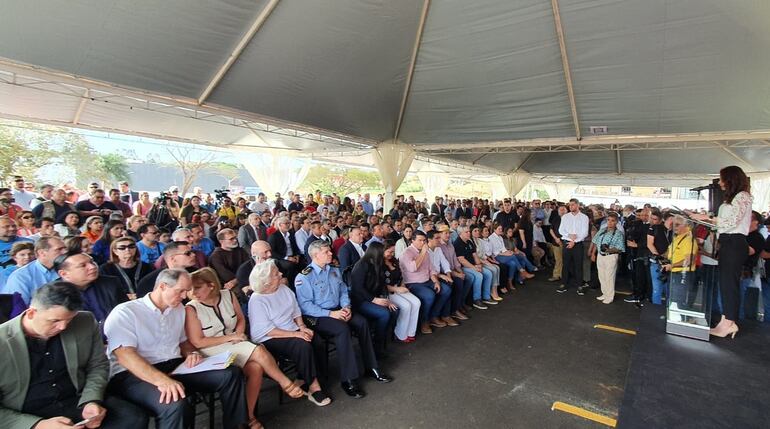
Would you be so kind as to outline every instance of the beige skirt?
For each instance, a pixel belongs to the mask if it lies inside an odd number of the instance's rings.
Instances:
[[[214,356],[221,353],[228,351],[235,355],[235,359],[234,364],[239,367],[243,368],[253,352],[259,346],[249,341],[243,341],[235,344],[229,343],[221,344],[216,346],[200,349],[200,352],[206,357]]]

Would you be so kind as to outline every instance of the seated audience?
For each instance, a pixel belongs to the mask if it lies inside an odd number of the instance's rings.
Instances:
[[[386,339],[390,336],[398,316],[399,310],[397,305],[390,300],[385,280],[384,244],[377,242],[371,242],[364,255],[353,267],[349,275],[350,297],[353,311],[367,318],[374,330],[374,348],[378,356],[384,356]]]
[[[225,289],[233,291],[241,300],[244,296],[241,290],[236,287],[238,282],[236,275],[237,270],[242,264],[250,259],[250,255],[238,245],[236,234],[232,229],[227,228],[220,231],[217,235],[222,247],[215,249],[210,258],[209,264],[217,274],[222,285]]]
[[[80,214],[75,211],[72,211],[65,214],[61,222],[54,225],[54,229],[60,237],[65,238],[69,236],[79,236],[83,233],[80,228],[81,219]]]
[[[54,267],[61,279],[75,285],[83,296],[83,309],[92,313],[101,325],[115,306],[129,299],[119,286],[118,278],[99,274],[98,267],[91,256],[78,252],[76,253],[66,253],[57,257],[54,262]]]
[[[291,224],[290,220],[287,216],[277,217],[277,231],[269,235],[267,241],[269,244],[272,252],[272,256],[275,260],[277,265],[289,282],[290,287],[293,287],[296,276],[300,270],[300,261],[301,255],[295,238],[295,234],[290,230]]]
[[[66,214],[72,212],[77,212],[74,206],[66,200],[66,191],[62,189],[57,189],[53,191],[51,200],[42,202],[34,207],[32,211],[36,219],[40,219],[46,217],[54,219],[55,223],[58,224],[64,223]]]
[[[195,253],[188,242],[173,242],[164,248],[163,254],[167,267],[173,269],[182,269],[190,272],[194,271],[196,262],[195,257]],[[140,279],[139,284],[136,290],[137,296],[139,298],[143,297],[153,290],[157,277],[165,269],[161,268],[153,271]]]
[[[3,268],[8,265],[13,264],[10,253],[14,244],[18,242],[33,242],[29,238],[17,236],[17,226],[14,220],[7,216],[0,216],[0,268]]]
[[[89,240],[92,246],[101,238],[104,227],[104,222],[105,222],[101,216],[91,216],[86,219],[83,232],[81,235]]]
[[[157,277],[155,287],[151,293],[139,299],[121,304],[112,311],[104,325],[104,331],[108,340],[107,352],[111,364],[108,391],[133,403],[155,417],[156,428],[189,428],[195,418],[190,402],[185,399],[188,394],[196,392],[217,393],[222,405],[222,428],[237,429],[248,422],[243,387],[242,373],[238,367],[232,365],[225,369],[178,375],[171,374],[180,364],[192,369],[202,361],[202,354],[190,343],[185,333],[185,311],[181,304],[192,288],[190,274],[180,269],[165,269]],[[249,427],[259,427],[258,422],[252,422]]]
[[[110,220],[103,229],[101,237],[93,245],[92,253],[95,261],[100,265],[110,260],[110,246],[113,241],[124,236],[125,234],[125,226],[123,222],[118,220]]]
[[[141,279],[150,274],[153,270],[152,266],[141,261],[136,244],[133,238],[127,237],[121,237],[114,240],[110,246],[110,257],[108,262],[102,265],[99,270],[101,275],[111,276],[119,280],[122,292],[126,295],[128,299],[136,299],[138,286]]]
[[[4,351],[0,364],[0,417],[3,427],[12,428],[114,428],[135,429],[148,427],[148,417],[141,409],[113,395],[106,394],[109,370],[99,327],[92,314],[83,311],[83,298],[74,285],[63,281],[56,281],[42,286],[35,293],[27,310],[15,318],[0,325],[0,345]],[[72,426],[84,420],[89,420],[84,425]]]
[[[351,311],[347,285],[343,282],[341,270],[331,266],[331,250],[327,242],[319,240],[307,248],[313,262],[296,277],[295,284],[299,306],[312,329],[321,336],[333,337],[336,344],[343,390],[351,397],[361,398],[366,395],[356,383],[360,373],[352,341],[352,330],[357,335],[367,375],[381,382],[390,382],[391,378],[380,372],[371,339],[368,322],[365,317]]]
[[[142,239],[137,242],[137,245],[142,262],[153,265],[163,252],[165,246],[159,242],[160,229],[154,223],[146,223],[139,228],[138,232]]]
[[[19,293],[25,304],[29,305],[31,299],[35,291],[45,284],[58,279],[59,275],[54,268],[54,262],[57,257],[67,252],[67,248],[62,240],[56,237],[43,237],[35,245],[35,260],[23,267],[16,269],[13,273],[8,276],[5,286],[0,291],[4,294],[8,294]]]
[[[221,288],[217,275],[211,268],[206,267],[191,273],[192,289],[189,296],[191,301],[186,304],[185,330],[189,342],[201,352],[204,357],[210,357],[228,351],[235,355],[235,364],[243,370],[246,381],[246,390],[247,414],[251,424],[258,424],[256,417],[256,405],[262,383],[263,374],[267,374],[279,384],[287,395],[293,398],[299,398],[305,394],[298,384],[293,383],[279,368],[275,359],[266,348],[249,341],[245,333],[246,321],[236,297],[229,290]]]
[[[16,215],[15,220],[17,224],[17,234],[22,237],[28,237],[37,233],[37,229],[35,225],[35,218],[32,212],[28,210],[25,210],[20,212]]]
[[[338,253],[339,265],[340,270],[343,272],[357,263],[364,254],[366,248],[363,244],[364,239],[362,233],[361,228],[353,226],[349,230],[349,237],[346,243],[340,248]]]

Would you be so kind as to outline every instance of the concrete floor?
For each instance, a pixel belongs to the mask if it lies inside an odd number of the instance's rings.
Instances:
[[[456,428],[464,427],[507,428],[595,428],[604,426],[566,413],[550,410],[556,400],[616,418],[623,394],[633,336],[592,328],[596,324],[605,324],[635,330],[639,321],[639,311],[633,305],[624,303],[620,294],[612,305],[605,305],[593,298],[599,294],[593,290],[581,297],[572,291],[562,294],[555,293],[555,284],[544,281],[545,274],[539,274],[538,278],[508,295],[502,303],[485,311],[473,310],[471,319],[459,327],[438,329],[433,335],[418,337],[418,341],[409,345],[395,344],[390,346],[391,357],[380,365],[396,381],[383,385],[367,379],[361,383],[369,396],[358,400],[347,397],[338,386],[335,360],[332,356],[332,374],[326,389],[336,401],[329,406],[320,409],[304,399],[278,405],[276,388],[265,389],[260,399],[259,418],[267,428]]]

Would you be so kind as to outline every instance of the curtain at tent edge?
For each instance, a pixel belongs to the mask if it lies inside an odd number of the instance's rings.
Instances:
[[[753,197],[753,210],[761,213],[768,210],[770,203],[770,175],[766,174],[749,174],[751,188],[750,190]]]
[[[417,175],[423,187],[425,196],[430,204],[435,197],[439,196],[443,197],[449,186],[450,178],[449,174],[444,173],[424,171],[425,172],[418,172]]]
[[[514,197],[520,193],[526,186],[529,182],[531,178],[530,174],[524,171],[518,171],[518,172],[506,175],[500,176],[500,180],[506,191],[506,194],[510,197]]]
[[[278,191],[284,196],[288,191],[295,190],[303,182],[310,170],[310,164],[285,156],[269,154],[260,154],[249,159],[243,165],[265,194],[270,198]],[[298,162],[303,163],[298,166]]]
[[[388,213],[392,206],[394,194],[405,178],[410,168],[415,156],[414,150],[411,147],[391,141],[386,141],[372,151],[372,157],[376,165],[385,189],[384,208],[384,213]]]

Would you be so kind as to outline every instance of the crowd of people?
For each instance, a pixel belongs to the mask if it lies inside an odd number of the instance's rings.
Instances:
[[[693,284],[702,284],[708,311],[716,314],[712,336],[736,336],[747,288],[761,286],[767,315],[770,299],[765,266],[770,257],[770,240],[761,215],[753,210],[747,177],[738,167],[726,167],[720,174],[726,200],[715,216],[650,207],[582,205],[575,198],[567,202],[436,198],[431,203],[400,195],[386,214],[381,194],[372,202],[369,193],[355,197],[289,193],[287,206],[279,193],[271,202],[262,193],[252,202],[223,195],[213,198],[199,190],[184,198],[175,186],[151,202],[148,192],[135,192],[124,182],[106,192],[94,182],[83,195],[45,184],[37,194],[26,189],[23,177],[13,177],[14,189],[0,188],[0,309],[4,312],[0,345],[8,358],[0,361],[0,417],[12,427],[59,428],[81,423],[81,427],[146,427],[151,417],[159,428],[186,428],[193,418],[187,397],[194,392],[216,392],[223,405],[223,428],[261,427],[255,409],[264,376],[274,379],[288,397],[305,397],[316,406],[328,406],[333,399],[319,382],[325,368],[318,366],[323,341],[335,343],[341,389],[354,399],[366,396],[359,380],[363,375],[384,384],[394,380],[383,368],[390,342],[412,343],[422,336],[470,322],[472,312],[492,309],[541,272],[560,294],[573,289],[579,296],[600,288],[597,299],[606,305],[615,302],[618,274],[627,275],[634,291],[626,303],[662,305],[664,299],[693,304]],[[226,351],[235,361],[226,369],[178,374],[180,368],[191,368]],[[293,362],[297,379],[289,379],[278,362]]]

